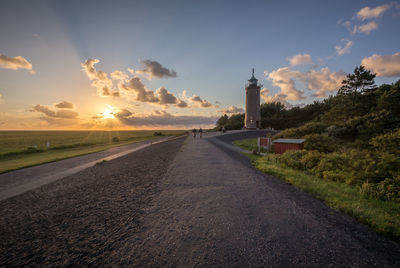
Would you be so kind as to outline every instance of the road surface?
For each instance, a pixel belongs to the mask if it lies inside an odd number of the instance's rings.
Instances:
[[[190,137],[152,146],[114,160],[87,169],[63,179],[0,202],[0,234],[0,266],[24,265],[85,266],[123,266],[212,267],[216,266],[259,267],[396,267],[400,262],[400,248],[398,244],[383,238],[351,218],[327,207],[323,203],[279,180],[254,169],[246,158],[214,138],[192,140]]]

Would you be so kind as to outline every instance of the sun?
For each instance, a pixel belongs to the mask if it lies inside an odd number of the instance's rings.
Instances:
[[[110,106],[104,110],[102,114],[104,120],[105,119],[113,119],[115,118],[114,113],[114,111],[112,107]]]

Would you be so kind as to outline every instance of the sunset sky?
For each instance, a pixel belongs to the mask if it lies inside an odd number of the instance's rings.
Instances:
[[[361,64],[377,74],[376,84],[396,82],[400,77],[400,1],[150,1],[34,1],[2,0],[0,11],[0,130],[19,129],[177,129],[212,125],[220,115],[243,112],[245,95],[244,87],[251,74],[251,68],[255,67],[255,75],[263,85],[262,102],[280,101],[289,106],[307,104],[336,93],[345,75]]]

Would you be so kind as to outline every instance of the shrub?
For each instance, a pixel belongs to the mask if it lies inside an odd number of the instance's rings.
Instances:
[[[375,150],[382,152],[386,152],[388,153],[400,155],[400,128],[397,129],[389,133],[378,136],[375,137],[370,140],[370,144],[374,147]]]
[[[317,151],[305,151],[305,153],[300,160],[301,162],[301,166],[305,169],[309,169],[309,170],[315,167],[319,164],[319,162],[324,155]]]
[[[322,178],[324,177],[323,174],[324,171],[338,171],[336,172],[344,171],[348,171],[348,166],[349,160],[346,156],[346,155],[338,153],[330,153],[332,154],[327,154],[321,159],[316,167],[312,169],[312,173]]]
[[[322,123],[318,122],[310,122],[298,128],[292,128],[282,131],[274,136],[274,140],[276,138],[301,138],[306,135],[311,134],[320,134],[325,131],[326,127],[326,125]]]
[[[345,182],[349,185],[348,180],[350,176],[351,175],[347,172],[339,170],[328,170],[322,172],[322,178],[326,180],[328,180],[340,182]]]
[[[304,167],[302,164],[301,160],[304,154],[306,154],[306,151],[304,150],[289,150],[287,151],[279,156],[278,156],[277,160],[281,163],[289,167],[297,169],[304,169]]]
[[[161,132],[154,132],[153,136],[163,136],[165,135]]]
[[[118,142],[121,140],[117,137],[113,137],[112,140],[112,142]]]
[[[334,151],[337,149],[337,145],[335,144],[339,143],[334,138],[321,134],[310,134],[303,137],[307,140],[306,141],[303,147],[307,150],[314,150],[325,153],[329,153]]]
[[[388,178],[377,184],[366,182],[363,184],[360,190],[363,194],[369,197],[384,200],[388,200],[398,202],[400,202],[400,175],[395,176],[397,177],[391,178],[393,179]]]

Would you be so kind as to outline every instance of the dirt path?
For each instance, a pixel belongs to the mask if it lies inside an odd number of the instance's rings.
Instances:
[[[273,177],[257,172],[249,163],[247,159],[214,139],[196,139],[188,138],[182,148],[182,139],[150,147],[120,158],[88,169],[66,178],[13,198],[0,202],[0,266],[24,265],[85,266],[131,266],[204,267],[224,266],[255,267],[393,267],[400,262],[400,246],[379,236],[368,228],[359,224],[352,219],[327,207],[321,202]]]

